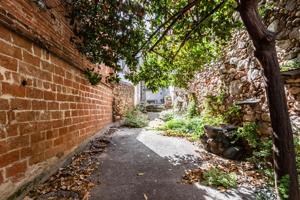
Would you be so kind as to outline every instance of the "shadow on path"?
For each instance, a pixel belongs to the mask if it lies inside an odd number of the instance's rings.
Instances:
[[[92,189],[90,199],[95,200],[189,200],[233,200],[244,199],[242,200],[254,199],[247,189],[242,189],[228,193],[222,193],[214,189],[197,184],[191,185],[181,184],[181,178],[185,170],[193,168],[197,164],[196,147],[184,139],[166,137],[158,134],[152,131],[147,131],[143,129],[135,129],[121,128],[112,138],[111,144],[108,147],[107,152],[101,155],[101,166],[94,173],[92,177],[95,181],[101,182]]]

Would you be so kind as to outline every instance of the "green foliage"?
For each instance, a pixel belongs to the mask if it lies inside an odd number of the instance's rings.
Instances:
[[[164,87],[171,84],[180,87],[187,87],[188,81],[192,79],[196,71],[203,69],[206,64],[219,57],[222,46],[230,37],[232,28],[238,26],[232,17],[236,5],[234,0],[226,1],[222,8],[206,19],[197,26],[196,24],[222,1],[199,1],[194,8],[189,10],[188,14],[178,20],[168,33],[163,38],[153,50],[144,54],[144,63],[139,70],[133,72],[127,76],[136,82],[144,80],[147,86],[151,86],[151,89],[155,91],[160,87]],[[186,6],[188,1],[182,0],[176,1],[168,0],[160,1],[151,1],[151,14],[149,14],[149,29],[153,32],[164,22],[168,19],[175,13],[185,6]],[[167,23],[158,34],[149,41],[146,50],[158,40],[166,28],[171,23]],[[147,75],[150,74],[151,78]]]
[[[287,71],[295,69],[299,69],[300,67],[300,61],[296,61],[290,60],[292,61],[288,61],[286,64],[281,66],[281,71]]]
[[[226,122],[231,123],[236,123],[241,121],[241,107],[237,105],[233,105],[231,106],[223,113],[224,119]]]
[[[243,127],[239,127],[237,131],[236,131],[234,135],[235,135],[236,139],[239,139],[246,140],[250,146],[250,147],[255,148],[256,148],[259,143],[259,139],[257,133],[257,127],[256,123],[252,123],[254,122],[250,123],[245,123],[244,122]]]
[[[192,118],[199,115],[198,111],[197,106],[194,100],[192,100],[191,102],[190,100],[187,110],[187,116],[188,118]]]
[[[203,179],[204,179],[203,183],[209,186],[220,187],[220,186],[226,188],[226,189],[231,188],[236,188],[237,186],[237,175],[234,173],[229,173],[222,171],[219,169],[215,167],[213,167],[203,173]]]
[[[172,120],[174,118],[174,114],[173,110],[164,110],[166,111],[162,111],[159,116],[159,118],[166,122]]]
[[[117,71],[123,69],[119,61],[124,60],[131,71],[126,76],[135,83],[144,80],[147,87],[155,92],[160,87],[165,87],[171,84],[182,87],[186,87],[188,80],[192,79],[196,71],[203,68],[206,64],[217,58],[221,52],[221,48],[231,36],[231,30],[239,24],[232,16],[235,11],[236,3],[234,0],[229,0],[224,2],[220,0],[212,1],[207,0],[199,1],[184,14],[172,18],[175,13],[179,13],[185,6],[194,2],[183,0],[176,1],[170,0],[147,0],[143,1],[133,0],[129,1],[109,0],[70,0],[64,2],[69,10],[67,17],[72,25],[75,36],[70,39],[75,43],[80,51],[84,54],[94,63],[100,64],[103,63],[107,66],[111,67]],[[210,16],[211,11],[218,6],[223,2],[221,7]],[[144,61],[141,67],[137,67],[140,57]],[[157,42],[159,43],[153,48],[149,48]],[[171,19],[175,19],[179,19],[173,23]]]
[[[210,125],[215,126],[220,124],[223,122],[223,118],[221,116],[213,117],[205,116],[200,117],[188,118],[173,119],[169,121],[167,121],[163,127],[160,128],[163,130],[171,130],[179,133],[183,133],[187,134],[192,135],[197,138],[199,138],[203,133],[204,135],[204,126],[206,125]]]
[[[141,128],[147,126],[148,122],[148,116],[137,109],[134,109],[127,112],[126,113],[124,119],[124,125],[130,127],[137,128]]]
[[[280,197],[282,200],[287,199],[288,199],[289,195],[288,196],[289,190],[289,184],[290,180],[289,175],[285,175],[284,177],[283,175],[279,181],[278,190]]]
[[[225,94],[222,90],[218,95],[210,95],[206,96],[206,97],[203,104],[204,108],[203,112],[200,114],[205,115],[215,116],[220,115],[220,111],[219,108],[224,104]]]
[[[137,58],[133,56],[143,41],[144,41],[145,25],[144,19],[145,9],[142,4],[135,0],[129,1],[107,0],[101,1],[97,0],[93,1],[89,0],[72,0],[68,1],[64,1],[69,11],[67,17],[69,19],[76,37],[72,37],[71,41],[75,43],[81,52],[94,63],[103,64],[117,70],[122,69],[118,62],[120,60],[125,60],[130,65],[137,65]]]
[[[94,69],[91,69],[87,68],[84,72],[84,74],[87,78],[91,84],[92,85],[96,85],[101,81],[102,77],[102,75],[96,72],[94,72]]]
[[[261,5],[260,4],[259,10],[259,14],[264,18],[266,18],[270,13],[271,12],[276,8],[276,6],[275,2],[269,1],[266,2]]]

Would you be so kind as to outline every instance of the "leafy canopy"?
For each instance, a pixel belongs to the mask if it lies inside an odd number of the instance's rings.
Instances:
[[[229,39],[231,28],[236,27],[237,23],[233,20],[235,1],[231,0],[224,1],[218,0],[191,0],[193,1],[182,0],[69,0],[69,17],[75,33],[77,37],[72,39],[77,45],[80,51],[86,55],[93,63],[103,63],[117,71],[122,69],[118,64],[118,60],[125,60],[130,72],[126,76],[135,83],[141,81],[145,81],[146,86],[150,89],[155,91],[160,87],[165,87],[171,84],[184,87],[193,76],[195,72],[201,69],[219,55],[222,45]],[[138,63],[142,61],[142,65],[138,68]]]

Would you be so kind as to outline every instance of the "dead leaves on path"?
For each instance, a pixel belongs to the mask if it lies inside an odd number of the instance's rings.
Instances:
[[[87,149],[81,153],[73,156],[71,161],[68,165],[64,167],[59,169],[57,173],[51,176],[46,182],[41,185],[36,189],[30,192],[28,197],[27,195],[26,200],[33,199],[41,200],[48,199],[54,200],[83,199],[83,200],[88,199],[89,192],[96,183],[93,182],[91,178],[92,173],[98,168],[100,164],[98,156],[102,153],[110,142],[108,139],[109,138],[101,137],[95,139],[91,141]]]
[[[201,182],[203,179],[203,173],[213,167],[214,167],[228,174],[231,173],[235,173],[237,176],[237,182],[239,186],[252,187],[259,187],[265,185],[267,179],[263,175],[258,172],[253,164],[249,162],[228,160],[215,155],[205,151],[200,151],[202,152],[198,152],[200,157],[201,163],[199,168],[194,169],[186,170],[182,178],[182,183],[187,184],[192,184],[197,182]],[[220,187],[219,190],[223,192],[224,188]]]

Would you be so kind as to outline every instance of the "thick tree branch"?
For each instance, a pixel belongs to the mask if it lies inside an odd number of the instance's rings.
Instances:
[[[267,80],[267,87],[266,87],[271,120],[273,131],[273,155],[275,175],[275,185],[278,187],[283,177],[288,176],[289,180],[288,191],[288,200],[299,200],[300,198],[297,175],[294,144],[293,143],[293,135],[288,110],[284,87],[281,77],[275,44],[275,34],[267,30],[260,17],[257,10],[258,5],[257,0],[240,0],[238,11],[239,11],[244,24],[252,40],[255,47],[255,55],[261,64],[264,70],[264,74]]]

